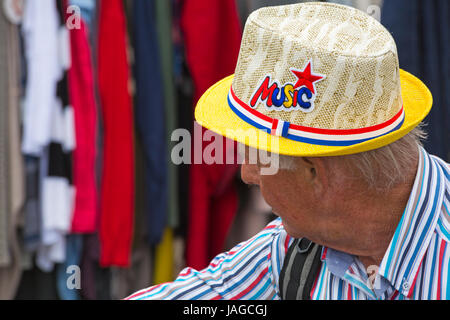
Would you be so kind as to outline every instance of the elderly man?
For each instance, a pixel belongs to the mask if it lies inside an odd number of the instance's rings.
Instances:
[[[258,185],[265,199],[279,217],[251,239],[214,258],[206,269],[199,271],[187,268],[172,282],[145,289],[131,295],[129,299],[450,299],[449,265],[450,215],[450,172],[448,164],[426,152],[420,144],[425,135],[419,125],[431,108],[432,100],[430,93],[420,80],[399,68],[395,44],[388,31],[372,18],[352,8],[326,3],[306,3],[286,6],[263,8],[251,14],[246,24],[235,74],[221,81],[208,90],[197,105],[196,118],[201,125],[248,146],[242,170],[242,178],[246,183]],[[264,174],[267,165],[248,156],[254,148],[279,155],[279,169],[271,174]]]

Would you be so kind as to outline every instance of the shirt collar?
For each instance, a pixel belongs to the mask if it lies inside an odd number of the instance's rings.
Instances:
[[[443,201],[445,190],[445,176],[441,168],[424,149],[420,148],[420,157],[415,180],[410,196],[400,222],[378,269],[378,273],[398,291],[407,297],[411,297],[422,259],[430,243],[431,237],[435,229]],[[338,277],[343,278],[356,257],[330,248],[323,247],[322,260],[327,262],[327,268]],[[384,285],[380,292],[385,290],[388,284],[383,280]]]
[[[355,256],[330,248],[324,248],[322,254],[322,261],[326,261],[327,269],[334,275],[340,278],[348,281],[353,285],[364,291],[367,295],[374,299],[381,298],[392,286],[386,279],[375,274],[376,275],[375,282],[372,284],[367,275],[368,271],[372,274],[372,270],[366,270],[363,264]],[[378,269],[377,267],[374,271],[375,273]]]
[[[415,180],[411,193],[399,225],[398,225],[380,265],[379,274],[385,278],[401,293],[407,297],[411,296],[422,260],[430,243],[432,235],[435,230],[445,193],[445,177],[441,167],[422,147],[420,147],[419,162]]]

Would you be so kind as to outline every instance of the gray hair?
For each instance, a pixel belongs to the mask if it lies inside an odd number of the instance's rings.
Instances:
[[[425,132],[422,128],[422,123],[400,139],[390,144],[380,148],[360,153],[342,156],[324,157],[327,162],[332,162],[341,166],[348,178],[362,178],[370,189],[381,190],[387,190],[400,183],[406,182],[405,180],[408,176],[405,172],[406,169],[415,170],[414,164],[416,163],[419,146],[422,146],[422,141],[427,138]],[[296,163],[294,157],[280,155],[279,163],[280,169],[289,170],[295,170]]]

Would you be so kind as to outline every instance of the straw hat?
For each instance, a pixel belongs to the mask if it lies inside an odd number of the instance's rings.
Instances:
[[[417,78],[399,68],[398,57],[395,43],[389,32],[376,20],[359,10],[341,5],[317,2],[262,8],[252,13],[246,23],[235,73],[212,86],[201,98],[196,107],[195,116],[198,123],[211,130],[252,147],[287,155],[304,156],[324,156],[341,155],[361,152],[382,147],[404,136],[421,122],[431,109],[432,97],[425,85]],[[256,133],[256,138],[248,136]]]

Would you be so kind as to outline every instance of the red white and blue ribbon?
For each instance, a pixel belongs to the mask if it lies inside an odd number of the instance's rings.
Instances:
[[[273,135],[283,137],[292,140],[315,145],[334,146],[348,146],[356,144],[382,136],[399,129],[403,124],[405,115],[403,107],[399,111],[393,118],[383,123],[369,127],[353,129],[322,129],[296,125],[279,119],[275,119],[263,114],[252,108],[239,99],[231,89],[228,95],[228,102],[232,111],[244,121],[255,127]]]

